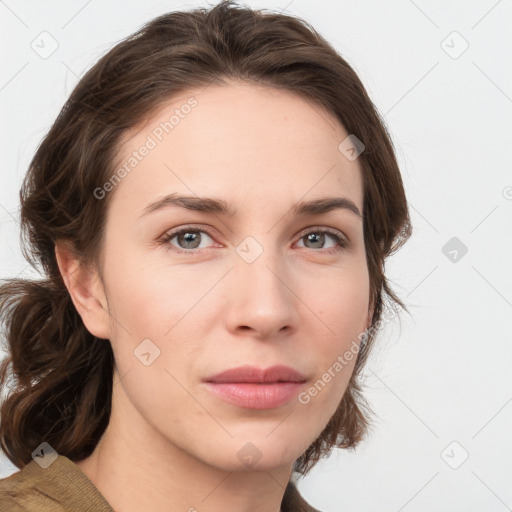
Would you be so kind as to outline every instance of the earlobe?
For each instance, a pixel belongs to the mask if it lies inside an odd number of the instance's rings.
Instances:
[[[70,246],[63,242],[57,242],[55,246],[55,253],[57,262],[62,278],[75,307],[88,331],[96,337],[106,339],[110,339],[110,329],[108,307],[103,285],[97,270],[82,264]]]

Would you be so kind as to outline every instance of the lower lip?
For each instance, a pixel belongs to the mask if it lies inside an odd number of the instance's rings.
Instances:
[[[206,384],[211,391],[225,401],[240,407],[251,409],[270,409],[278,407],[290,401],[293,397],[297,395],[304,383],[292,382],[285,382],[261,384],[253,383],[219,383],[207,382]]]

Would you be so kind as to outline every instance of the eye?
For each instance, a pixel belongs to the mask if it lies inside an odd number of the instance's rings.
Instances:
[[[299,241],[304,241],[308,244],[312,244],[314,249],[325,249],[321,251],[330,254],[334,254],[346,248],[348,244],[346,238],[339,233],[331,230],[323,229],[319,227],[309,231],[302,235]],[[325,245],[326,236],[334,241],[334,246],[329,247],[326,249],[320,246]]]
[[[198,229],[193,227],[185,227],[166,233],[163,237],[159,239],[158,243],[162,245],[168,245],[167,250],[173,250],[179,253],[187,253],[189,254],[196,249],[203,249],[206,247],[200,247],[201,242],[204,240],[204,235],[211,240],[211,237],[207,231]],[[178,247],[171,243],[175,239]]]
[[[191,226],[180,228],[164,234],[158,241],[159,244],[164,246],[169,250],[179,253],[186,254],[192,254],[198,252],[208,247],[201,247],[201,242],[207,242],[208,237],[211,241],[213,236],[204,230]],[[306,230],[299,239],[299,243],[304,240],[307,244],[312,244],[312,247],[305,247],[306,249],[310,248],[316,252],[320,252],[330,254],[335,254],[348,246],[348,240],[339,232],[319,227]],[[334,244],[327,248],[323,247],[329,238],[334,241]],[[174,239],[176,243],[172,243]]]

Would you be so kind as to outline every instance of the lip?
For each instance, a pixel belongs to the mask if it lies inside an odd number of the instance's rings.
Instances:
[[[297,371],[290,367],[282,365],[277,365],[269,367],[265,369],[260,369],[256,367],[247,365],[224,371],[216,375],[203,380],[207,382],[222,383],[265,383],[288,382],[305,382],[306,378]]]
[[[270,409],[278,407],[290,401],[299,391],[307,379],[301,374],[292,368],[281,365],[277,365],[264,369],[248,366],[244,366],[227,370],[216,375],[203,380],[209,390],[221,399],[236,406],[251,409]]]

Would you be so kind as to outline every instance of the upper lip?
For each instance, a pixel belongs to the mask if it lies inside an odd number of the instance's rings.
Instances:
[[[306,378],[293,368],[282,365],[275,365],[265,369],[261,369],[251,366],[243,366],[227,370],[208,378],[204,379],[206,382],[223,383],[262,383],[285,382],[305,382]]]

